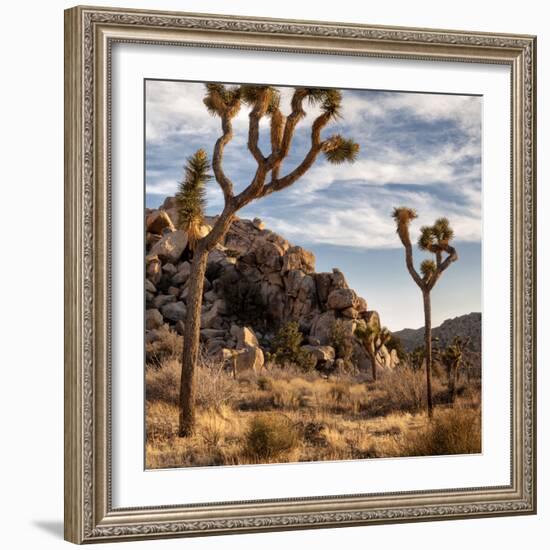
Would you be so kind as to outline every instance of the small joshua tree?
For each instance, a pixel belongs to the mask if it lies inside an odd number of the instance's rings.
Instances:
[[[211,167],[206,152],[202,149],[200,149],[188,159],[185,169],[185,176],[179,187],[176,197],[178,216],[178,229],[184,230],[187,234],[188,238],[188,245],[190,250],[194,251],[197,241],[201,236],[201,229],[204,223],[205,193],[205,184],[213,177],[209,172]]]
[[[425,350],[423,346],[417,346],[416,348],[407,354],[407,361],[409,365],[413,370],[417,370],[421,368],[424,361]]]
[[[450,403],[454,403],[456,396],[456,392],[458,384],[459,370],[463,356],[463,352],[469,342],[469,339],[462,339],[459,337],[455,337],[452,342],[452,344],[447,347],[441,355],[442,362],[447,367],[448,383],[448,397]]]
[[[364,329],[357,327],[355,333],[361,341],[369,357],[372,368],[372,377],[375,382],[377,379],[377,356],[382,347],[391,341],[392,334],[386,327],[368,326]]]
[[[192,434],[195,424],[195,392],[194,373],[198,357],[202,295],[208,254],[223,239],[230,227],[236,213],[251,202],[291,186],[311,168],[322,153],[329,163],[353,162],[357,156],[360,145],[338,134],[323,138],[321,132],[332,121],[342,115],[342,93],[336,89],[295,88],[290,103],[290,113],[286,117],[280,107],[280,93],[275,87],[247,85],[229,87],[219,84],[207,84],[204,104],[209,113],[219,118],[221,123],[221,134],[214,144],[211,167],[216,181],[223,193],[224,207],[209,233],[203,236],[199,233],[205,198],[200,194],[208,177],[209,163],[205,151],[198,151],[188,162],[185,179],[181,186],[178,203],[180,216],[179,225],[187,231],[193,252],[189,279],[180,389],[179,436],[184,437]],[[243,104],[249,107],[248,150],[256,162],[256,170],[251,180],[240,193],[235,193],[233,183],[224,171],[223,164],[224,149],[233,137],[232,122]],[[320,112],[312,123],[310,130],[310,145],[302,160],[285,174],[282,174],[284,160],[288,157],[297,125],[307,116],[303,105],[307,103],[319,106]],[[259,144],[261,119],[269,119],[270,151],[265,155]]]
[[[458,257],[456,250],[449,243],[453,238],[454,234],[447,218],[440,218],[431,226],[422,226],[418,245],[420,250],[432,253],[435,257],[435,261],[431,259],[424,260],[420,266],[420,275],[416,270],[413,260],[413,253],[409,230],[410,222],[418,217],[416,211],[406,207],[394,208],[392,216],[396,222],[398,235],[405,249],[405,257],[407,269],[412,278],[422,292],[423,299],[425,326],[425,352],[428,414],[431,419],[433,415],[433,406],[431,380],[432,368],[432,347],[431,306],[430,293],[443,273]]]

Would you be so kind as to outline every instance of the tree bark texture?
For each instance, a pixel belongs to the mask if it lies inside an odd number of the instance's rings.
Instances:
[[[182,357],[182,367],[180,385],[180,401],[179,436],[184,437],[190,435],[194,429],[195,419],[195,379],[194,372],[198,358],[202,299],[205,273],[209,251],[199,244],[195,251],[191,267],[186,318],[184,334],[184,345]]]
[[[431,310],[430,293],[427,291],[423,291],[424,314],[425,322],[425,352],[426,372],[427,394],[427,409],[429,418],[433,418],[433,411],[432,388],[431,380],[432,368],[432,339],[431,316]]]

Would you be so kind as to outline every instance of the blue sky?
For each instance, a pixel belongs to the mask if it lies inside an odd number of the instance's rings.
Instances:
[[[460,258],[442,277],[433,292],[432,304],[434,326],[446,319],[481,309],[481,125],[482,97],[379,91],[343,90],[343,117],[325,128],[324,137],[337,133],[354,138],[362,147],[356,163],[332,166],[320,157],[312,169],[290,188],[251,204],[240,212],[241,217],[261,217],[268,227],[289,240],[314,252],[317,259],[316,271],[328,271],[337,266],[346,274],[350,286],[366,299],[370,308],[379,311],[383,323],[393,330],[423,326],[422,300],[420,292],[406,271],[403,248],[396,234],[391,214],[394,206],[406,205],[417,209],[419,216],[411,228],[411,236],[416,240],[420,226],[432,223],[438,217],[447,215],[455,231],[455,244]],[[175,194],[185,160],[199,147],[211,152],[220,130],[220,120],[208,114],[202,103],[204,88],[200,83],[146,81],[146,205],[156,208],[166,196]],[[234,137],[225,151],[225,169],[238,191],[249,183],[256,164],[246,149],[248,109],[244,106],[234,122]],[[283,166],[283,174],[300,162],[308,147],[311,122],[317,113],[316,108],[306,108],[308,114],[297,128],[291,153]],[[214,179],[207,188],[208,214],[215,215],[222,210],[223,196]],[[269,140],[267,121],[262,121],[260,142],[266,154]],[[292,89],[281,87],[283,112],[288,112]],[[425,257],[415,248],[416,265]]]

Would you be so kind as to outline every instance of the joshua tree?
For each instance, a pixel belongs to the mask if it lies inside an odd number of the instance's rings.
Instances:
[[[200,148],[195,154],[188,159],[185,169],[185,176],[183,180],[179,185],[179,189],[176,198],[178,213],[178,229],[184,230],[187,234],[188,238],[188,246],[190,251],[194,251],[197,241],[201,236],[201,229],[204,223],[205,193],[205,185],[213,176],[209,173],[210,165],[206,152]]]
[[[381,348],[391,340],[392,336],[391,332],[386,327],[374,326],[367,326],[366,329],[357,328],[355,333],[361,340],[370,360],[372,368],[372,377],[375,382],[377,378],[377,356]]]
[[[192,243],[194,248],[189,281],[181,377],[179,435],[185,437],[192,433],[195,424],[194,389],[194,371],[198,356],[201,306],[205,271],[209,252],[222,240],[230,227],[236,212],[251,202],[291,186],[311,168],[321,153],[332,163],[354,162],[359,150],[358,144],[337,134],[323,139],[321,133],[327,124],[341,115],[342,95],[338,90],[314,88],[295,88],[291,100],[291,112],[285,117],[280,107],[280,92],[271,86],[256,86],[246,85],[230,87],[219,84],[207,84],[204,103],[209,113],[221,120],[221,133],[214,146],[212,158],[212,172],[224,195],[224,207],[209,233],[201,237],[197,230],[197,224],[202,215],[203,205],[193,188],[202,188],[208,171],[208,161],[204,152],[197,152],[189,161],[186,173],[186,183],[189,177],[189,199],[185,199],[184,188],[180,196],[180,224],[193,234]],[[231,180],[224,171],[223,164],[224,149],[233,137],[232,122],[243,104],[249,107],[248,150],[256,162],[256,170],[250,182],[240,193],[236,194]],[[297,166],[282,175],[283,160],[288,156],[297,126],[306,115],[304,102],[319,106],[320,112],[313,122],[310,131],[310,143],[308,151]],[[260,123],[262,118],[269,118],[270,151],[266,156],[259,147]],[[193,181],[203,183],[194,186]]]
[[[420,250],[432,253],[435,257],[435,261],[426,258],[420,265],[420,275],[414,267],[412,245],[410,240],[409,227],[411,221],[417,217],[416,211],[406,207],[395,208],[392,215],[397,225],[397,232],[405,249],[406,266],[410,275],[421,291],[423,296],[425,327],[425,352],[428,414],[431,419],[433,415],[433,406],[431,382],[432,364],[431,302],[430,297],[431,291],[443,273],[458,257],[456,250],[449,244],[454,235],[447,218],[438,218],[433,226],[422,226],[418,244]]]
[[[423,346],[418,346],[412,351],[407,354],[408,363],[412,369],[417,370],[421,368],[424,360],[425,351]]]
[[[448,382],[448,397],[450,403],[454,403],[455,400],[459,374],[459,368],[462,360],[464,348],[469,344],[469,339],[462,339],[459,337],[455,337],[451,345],[448,346],[442,354],[442,361],[447,368]]]

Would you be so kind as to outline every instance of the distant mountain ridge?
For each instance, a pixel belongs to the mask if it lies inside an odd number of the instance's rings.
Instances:
[[[439,347],[444,347],[449,345],[455,336],[463,338],[470,338],[469,349],[474,352],[481,352],[481,312],[473,312],[468,314],[445,320],[441,325],[432,329],[433,338],[439,338]],[[398,337],[402,343],[405,350],[409,352],[413,350],[417,347],[423,345],[424,333],[424,326],[417,329],[410,329],[408,328],[393,332],[394,336]]]

